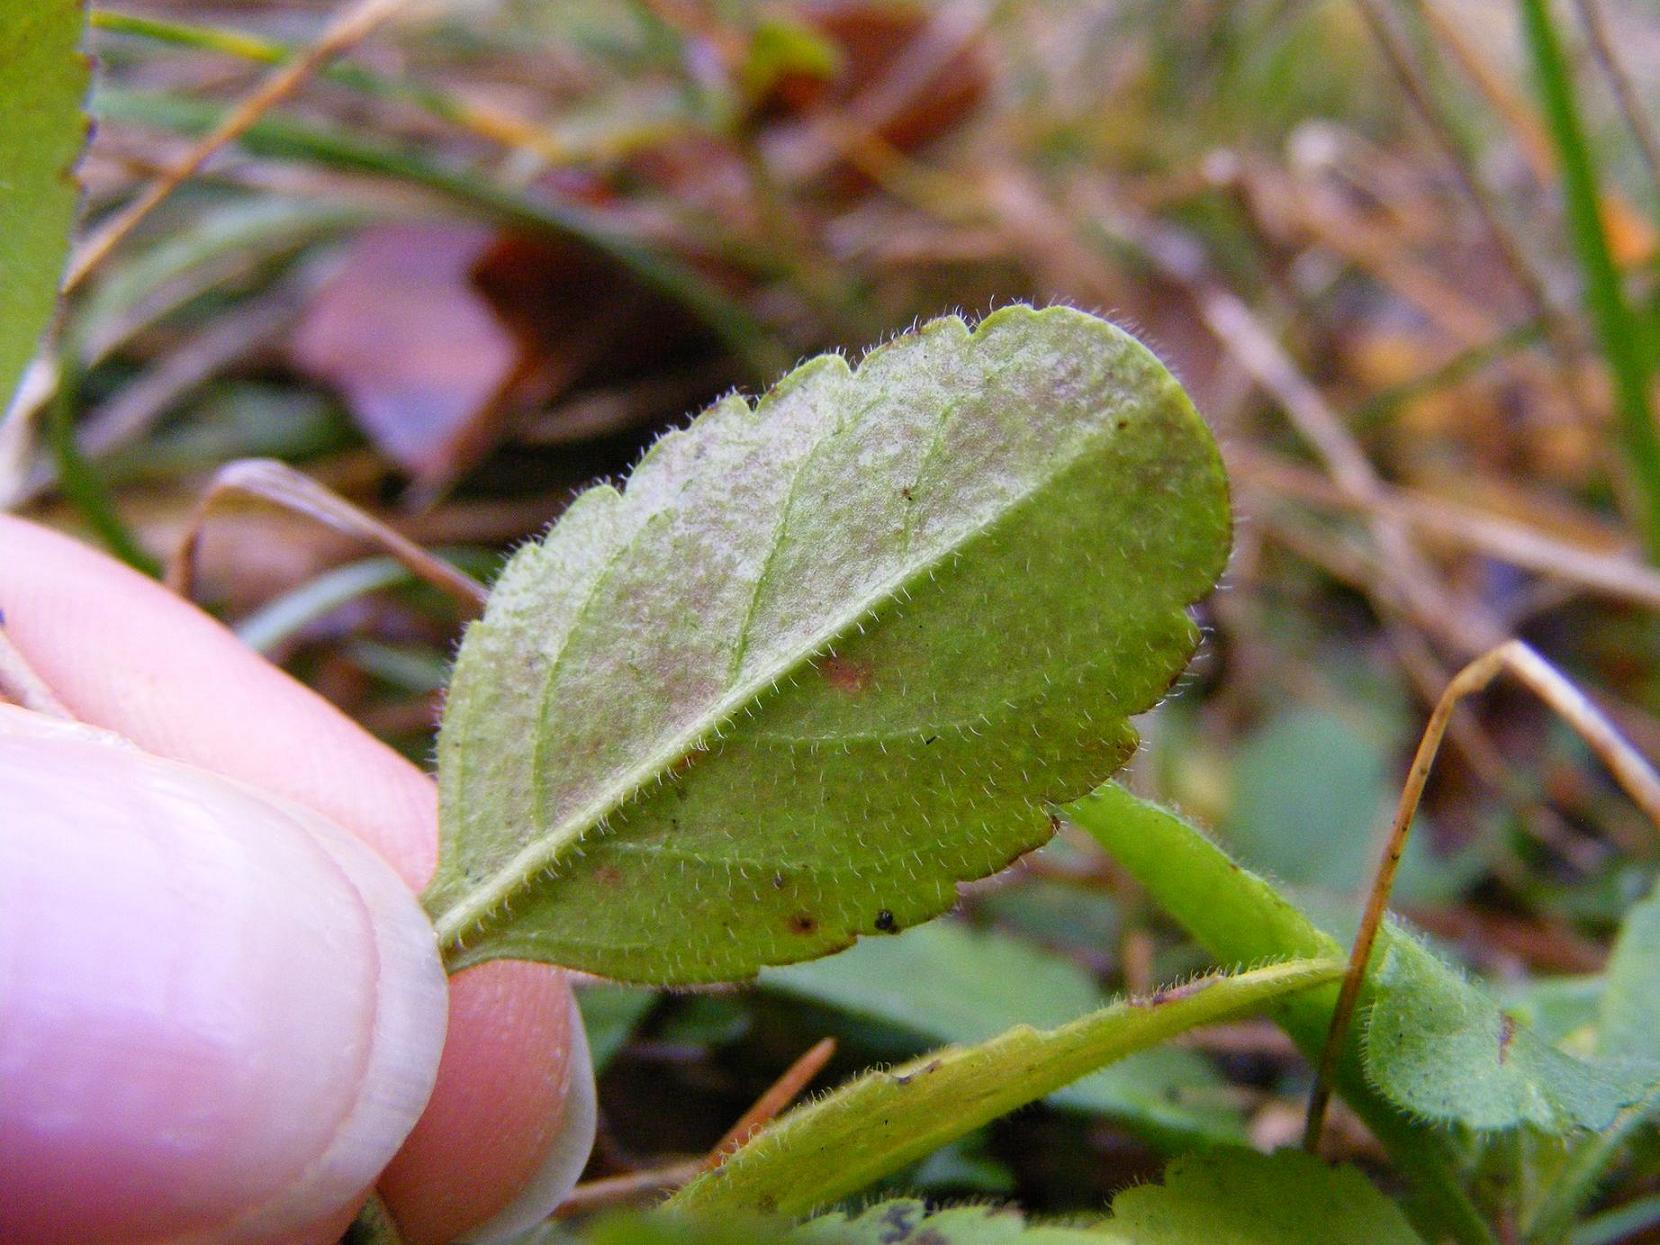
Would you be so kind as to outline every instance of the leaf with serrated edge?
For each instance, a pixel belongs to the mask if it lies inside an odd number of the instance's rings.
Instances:
[[[88,62],[78,47],[84,24],[84,6],[71,0],[23,0],[8,7],[0,29],[0,232],[0,417],[9,404],[19,378],[54,310],[78,198],[72,167],[86,141],[88,126],[82,107],[89,83]]]
[[[1139,1245],[1422,1245],[1401,1211],[1352,1167],[1331,1168],[1303,1152],[1283,1150],[1269,1156],[1236,1149],[1177,1159],[1165,1173],[1162,1184],[1131,1188],[1115,1197],[1112,1216],[1106,1226]]]
[[[933,1150],[1130,1052],[1148,1048],[1189,1029],[1252,1011],[1297,992],[1335,980],[1342,970],[1338,959],[1299,960],[1230,977],[1217,976],[1160,992],[1149,999],[1120,1002],[1056,1029],[1039,1031],[1020,1025],[978,1046],[945,1048],[889,1070],[867,1073],[826,1097],[783,1115],[716,1169],[683,1188],[668,1205],[690,1214],[743,1213],[802,1214],[859,1190]]]
[[[1579,1059],[1548,1045],[1513,1017],[1502,1012],[1487,993],[1405,940],[1389,949],[1374,970],[1378,991],[1364,1030],[1368,1077],[1396,1104],[1424,1118],[1492,1131],[1526,1125],[1553,1132],[1607,1128],[1621,1108],[1642,1100],[1660,1078],[1660,1068],[1648,1064]]]
[[[1187,662],[1197,638],[1186,608],[1209,590],[1227,555],[1229,524],[1225,479],[1213,441],[1177,384],[1144,347],[1106,322],[1072,309],[1005,308],[971,330],[958,318],[939,319],[872,352],[855,371],[835,355],[800,366],[753,407],[733,396],[654,446],[622,492],[603,486],[581,495],[547,537],[516,554],[461,649],[439,742],[443,851],[427,899],[452,969],[502,956],[550,961],[620,979],[683,983],[744,978],[765,964],[798,961],[933,917],[953,903],[956,881],[986,876],[1051,835],[1047,803],[1078,796],[1121,764],[1135,745],[1127,717],[1154,704]]]

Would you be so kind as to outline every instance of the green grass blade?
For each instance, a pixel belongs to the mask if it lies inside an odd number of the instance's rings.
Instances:
[[[1520,0],[1523,35],[1533,63],[1541,104],[1561,168],[1565,213],[1582,276],[1584,304],[1612,377],[1615,406],[1623,454],[1639,507],[1639,536],[1651,561],[1660,562],[1660,431],[1656,428],[1649,392],[1653,364],[1645,347],[1645,334],[1626,297],[1602,221],[1598,177],[1576,97],[1570,70],[1545,0]]]

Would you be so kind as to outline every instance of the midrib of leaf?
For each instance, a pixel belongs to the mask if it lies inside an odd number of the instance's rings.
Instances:
[[[730,689],[699,716],[699,720],[644,757],[563,822],[539,832],[494,875],[434,919],[439,942],[444,951],[460,950],[468,929],[484,921],[561,858],[566,848],[606,825],[607,817],[662,781],[670,766],[686,755],[706,752],[745,709],[752,715],[780,688],[808,669],[892,604],[910,598],[911,590],[948,572],[971,546],[1014,518],[1087,460],[1100,443],[1116,434],[1109,426],[1079,440],[1072,453],[1055,459],[1054,469],[1002,504],[988,521],[964,525],[961,535],[936,547],[925,561],[887,579],[837,615],[795,655],[781,658]],[[566,629],[563,644],[542,678],[543,699],[548,695],[589,603],[599,596],[607,579],[659,517],[670,512],[672,502],[665,502],[615,552],[603,573],[595,577],[583,606]],[[794,466],[786,502],[780,508],[765,563],[769,568],[788,528],[798,482],[821,449],[854,420],[844,420],[823,436]],[[543,807],[542,765],[535,766],[535,807]],[[936,445],[960,402],[943,414],[936,432]],[[1180,389],[1172,378],[1165,379],[1158,401]],[[761,590],[759,582],[747,612],[752,613]],[[539,735],[534,748],[539,754],[543,741]]]

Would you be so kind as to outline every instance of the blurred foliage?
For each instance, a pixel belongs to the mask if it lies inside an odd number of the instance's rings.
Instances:
[[[0,428],[0,505],[157,556],[174,547],[212,470],[248,454],[288,460],[420,543],[489,573],[589,481],[621,473],[662,430],[735,384],[752,389],[792,359],[827,347],[860,351],[916,318],[1025,298],[1109,309],[1168,360],[1224,442],[1235,486],[1237,549],[1225,587],[1202,610],[1208,642],[1166,706],[1146,717],[1136,787],[1190,812],[1248,861],[1348,920],[1426,708],[1454,670],[1497,637],[1521,635],[1582,684],[1647,755],[1660,755],[1660,581],[1643,561],[1642,475],[1623,448],[1660,356],[1660,189],[1642,129],[1660,119],[1660,17],[1632,0],[1533,6],[1532,43],[1508,0],[471,0],[410,6],[177,193],[71,296],[52,353],[63,389],[28,389]],[[680,995],[584,988],[606,1119],[591,1176],[629,1172],[705,1151],[801,1051],[832,1030],[842,1043],[821,1084],[1007,1020],[1052,1021],[1098,997],[1166,982],[1209,962],[1092,843],[1065,837],[1002,877],[967,890],[962,929],[923,930],[736,993]],[[1575,738],[1521,692],[1499,685],[1459,716],[1432,785],[1401,896],[1413,919],[1551,1047],[1588,1056],[1607,1017],[1654,1038],[1635,980],[1651,980],[1656,837]],[[289,669],[412,757],[430,759],[437,695],[461,625],[453,605],[356,541],[247,504],[215,516],[201,545],[202,596]],[[202,126],[322,27],[325,5],[143,0],[95,21],[100,127],[82,170],[88,224],[107,219]],[[938,1197],[1002,1188],[1035,1212],[1099,1211],[1115,1190],[1156,1177],[1167,1140],[1124,1099],[1083,1082],[905,1177]],[[1271,1027],[1245,1022],[1175,1052],[1178,1118],[1201,1100],[1258,1147],[1292,1140],[1307,1066]],[[1645,1125],[1601,1188],[1579,1240],[1637,1239],[1660,1221],[1660,1145]],[[46,431],[56,410],[114,514],[61,487]],[[1378,1142],[1351,1123],[1332,1148],[1390,1179]],[[1609,28],[1610,63],[1580,20],[1589,7]],[[954,958],[907,961],[921,935]],[[416,402],[387,383],[419,374]],[[1377,17],[1404,60],[1382,54]]]

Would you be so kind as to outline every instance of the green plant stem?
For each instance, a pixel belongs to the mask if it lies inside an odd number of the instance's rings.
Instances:
[[[473,171],[442,167],[413,151],[376,143],[334,128],[299,122],[273,113],[251,127],[238,141],[246,151],[271,158],[308,161],[336,169],[378,176],[426,189],[508,227],[529,233],[581,241],[614,259],[646,283],[682,305],[709,328],[759,378],[770,377],[787,366],[788,354],[740,304],[690,267],[622,235],[582,210],[506,190]],[[94,93],[90,110],[101,120],[154,126],[192,135],[208,132],[223,114],[221,106],[171,95],[139,94],[105,86]]]
[[[1562,175],[1565,213],[1583,277],[1585,307],[1612,375],[1614,400],[1626,465],[1636,497],[1640,538],[1651,561],[1660,562],[1660,433],[1656,427],[1647,389],[1652,375],[1641,326],[1627,301],[1600,216],[1598,180],[1563,49],[1543,0],[1520,0],[1523,34],[1532,59],[1545,118],[1552,137]]]

